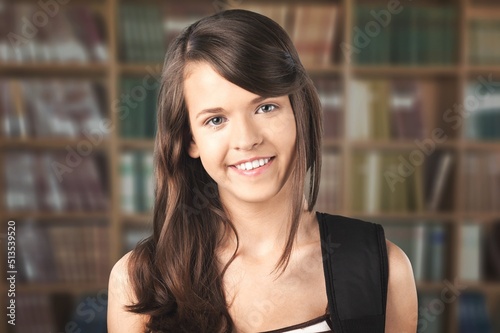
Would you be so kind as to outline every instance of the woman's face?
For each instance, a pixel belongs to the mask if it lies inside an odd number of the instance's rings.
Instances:
[[[264,202],[276,197],[278,193],[288,192],[289,186],[283,191],[295,162],[296,140],[296,128],[293,110],[288,96],[264,98],[243,89],[226,80],[217,73],[206,63],[189,63],[185,71],[184,93],[193,137],[189,149],[189,155],[193,158],[200,158],[206,171],[218,185],[222,202]]]

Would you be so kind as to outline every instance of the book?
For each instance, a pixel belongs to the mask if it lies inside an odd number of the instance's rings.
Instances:
[[[436,313],[435,306],[435,302],[440,299],[440,295],[437,293],[426,292],[422,292],[418,294],[418,322],[417,326],[418,328],[418,332],[433,333],[440,333],[444,332],[444,323],[445,317],[442,315],[428,315],[431,314]]]
[[[456,62],[457,40],[456,35],[457,9],[450,5],[431,6],[427,5],[417,5],[407,6],[401,11],[392,15],[388,23],[382,22],[378,13],[386,8],[377,5],[367,4],[357,4],[354,8],[354,22],[355,28],[352,37],[352,45],[358,49],[355,58],[356,63],[361,65],[376,64],[388,64],[417,66],[424,65],[448,65]]]
[[[34,212],[38,211],[53,212],[65,212],[78,210],[83,211],[107,211],[109,204],[109,195],[105,187],[105,182],[102,173],[103,167],[97,162],[97,158],[89,157],[81,158],[81,162],[74,168],[69,168],[65,163],[69,155],[62,153],[55,154],[47,152],[42,153],[24,152],[7,153],[5,162],[6,196],[6,207],[8,211],[17,211],[21,210]]]
[[[101,17],[97,11],[93,12],[90,6],[70,7],[59,7],[56,13],[49,15],[43,10],[34,4],[26,3],[14,3],[8,2],[3,5],[0,13],[3,23],[0,27],[3,36],[0,48],[0,61],[24,63],[26,62],[41,63],[54,62],[63,63],[67,62],[76,63],[102,62],[107,60],[107,47],[104,39],[105,31],[105,25],[100,22]]]
[[[132,151],[122,153],[120,160],[121,194],[121,207],[123,212],[128,213],[135,213],[151,211],[154,203],[154,189],[153,166],[153,154],[150,152]]]
[[[428,192],[427,201],[427,210],[432,211],[436,211],[443,207],[442,204],[444,193],[450,193],[445,190],[451,177],[452,165],[454,158],[451,152],[445,151],[444,152],[437,154],[434,161],[430,158],[431,163],[428,163],[428,166],[426,174],[428,187],[427,188]]]
[[[355,79],[355,80],[350,81],[348,89],[348,102],[349,108],[347,111],[347,136],[351,139],[367,139],[371,137],[370,126],[373,114],[370,109],[370,104],[373,97],[369,87],[369,82]]]
[[[339,11],[337,5],[304,5],[300,4],[295,6],[293,26],[291,37],[294,44],[299,54],[301,61],[305,66],[312,65],[328,65],[333,63],[336,59],[332,59],[333,51],[332,51],[337,39],[338,29],[337,25]]]
[[[89,59],[99,62],[104,62],[108,60],[108,55],[107,44],[104,38],[103,23],[99,21],[101,19],[97,14],[92,12],[89,7],[81,5],[69,8],[67,15],[71,20],[76,36],[77,34],[78,39],[85,47]]]
[[[196,21],[206,16],[214,14],[216,9],[216,2],[169,2],[165,2],[163,20],[163,29],[167,46],[171,44],[174,39],[180,34],[180,32]]]
[[[420,139],[424,137],[424,131],[421,99],[423,98],[420,91],[418,82],[414,80],[405,80],[399,79],[393,81],[391,85],[390,107],[391,119],[391,137],[398,139]]]
[[[134,78],[130,77],[121,79],[121,87],[123,99],[131,101],[119,106],[123,111],[120,117],[120,136],[124,138],[138,138],[151,139],[155,137],[156,130],[157,106],[157,99],[159,91],[158,86],[154,89],[145,89],[141,79]],[[134,91],[138,89],[143,90],[143,96],[140,98],[135,97]]]
[[[492,325],[487,308],[486,297],[482,293],[469,291],[461,294],[459,297],[459,332],[462,333],[474,332],[489,333],[493,333]]]
[[[441,282],[445,278],[446,274],[447,243],[448,243],[446,230],[443,224],[436,223],[429,226],[427,241],[424,246],[428,247],[428,254],[426,258],[427,264],[427,280],[434,282]]]
[[[500,48],[494,41],[498,40],[500,37],[500,24],[498,24],[497,20],[487,19],[472,19],[469,23],[467,28],[470,36],[468,48],[469,56],[469,63],[476,65],[492,65],[499,64]]]
[[[121,208],[123,212],[127,213],[131,213],[136,212],[135,195],[136,191],[134,177],[135,172],[134,163],[134,156],[132,152],[123,152],[120,158],[121,197]]]
[[[313,78],[313,81],[318,93],[322,108],[323,122],[323,137],[326,139],[334,139],[342,136],[343,128],[343,93],[341,83],[337,80],[328,78],[320,77],[318,78]]]
[[[289,5],[277,3],[273,4],[267,3],[256,3],[242,2],[237,4],[236,8],[250,11],[258,13],[263,15],[271,19],[280,25],[284,29],[289,33],[291,32],[290,29],[291,24],[289,16],[290,12],[292,11]]]
[[[459,276],[462,281],[480,281],[482,278],[482,273],[483,269],[482,264],[482,249],[481,245],[482,239],[481,226],[473,223],[468,223],[461,226],[461,231],[460,262]]]
[[[500,130],[500,88],[490,84],[487,88],[480,82],[471,82],[466,85],[465,93],[465,97],[474,96],[474,103],[464,103],[467,116],[465,119],[465,135],[467,139],[476,140],[496,140],[500,139],[499,128]]]
[[[464,210],[471,212],[494,212],[500,210],[499,200],[500,196],[500,169],[498,165],[500,158],[500,154],[487,152],[471,151],[464,154],[464,161],[463,174],[465,187],[464,204]]]
[[[495,221],[490,227],[488,231],[485,235],[485,239],[484,246],[483,250],[485,254],[484,258],[485,276],[488,280],[498,282],[500,281],[500,221]]]
[[[323,152],[321,174],[321,179],[316,207],[318,211],[333,213],[337,211],[342,207],[341,196],[341,187],[342,185],[340,176],[341,172],[341,165],[342,161],[338,152],[328,151],[324,153]]]
[[[447,249],[449,245],[448,232],[447,228],[444,223],[438,221],[426,220],[415,220],[410,222],[412,223],[395,221],[390,223],[383,222],[386,238],[402,249],[410,260],[412,266],[414,277],[417,282],[441,282],[446,278],[447,270]]]

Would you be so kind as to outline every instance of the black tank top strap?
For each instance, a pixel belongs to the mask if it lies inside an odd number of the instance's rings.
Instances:
[[[387,295],[388,273],[388,262],[384,231],[381,225],[342,216],[317,213],[320,230],[325,277],[329,306],[329,311],[335,333],[384,333]]]

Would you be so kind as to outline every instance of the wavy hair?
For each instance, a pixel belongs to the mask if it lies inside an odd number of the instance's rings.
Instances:
[[[307,209],[311,212],[317,199],[321,160],[321,107],[315,88],[307,74],[289,37],[279,25],[265,16],[244,10],[227,10],[199,20],[184,30],[171,45],[165,60],[158,103],[158,124],[155,142],[155,195],[152,236],[137,245],[130,257],[128,274],[138,302],[128,306],[129,311],[148,315],[147,332],[232,332],[234,328],[223,288],[223,275],[235,256],[222,268],[215,254],[225,232],[234,232],[238,244],[238,235],[219,198],[217,186],[204,169],[199,159],[193,159],[188,154],[191,135],[187,108],[184,99],[183,86],[186,64],[193,62],[207,62],[221,77],[246,90],[264,97],[289,96],[297,127],[295,165],[288,181],[293,181],[291,222],[287,241],[275,271],[286,269],[304,206],[304,191],[307,192]],[[306,176],[309,180],[305,191]]]

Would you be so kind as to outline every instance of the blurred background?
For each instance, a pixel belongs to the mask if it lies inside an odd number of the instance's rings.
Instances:
[[[171,40],[185,27],[201,17],[226,9],[241,8],[259,12],[274,19],[288,31],[321,96],[324,114],[323,174],[317,210],[356,217],[384,224],[387,238],[400,246],[411,260],[419,292],[419,332],[500,332],[500,2],[492,0],[423,0],[419,1],[377,0],[214,0],[204,1],[36,0],[0,1],[0,215],[3,250],[1,293],[10,296],[9,271],[15,271],[16,326],[1,322],[0,332],[106,332],[107,279],[113,263],[151,233],[152,160],[156,102],[163,58]],[[15,224],[15,266],[9,266],[8,233]],[[13,296],[2,297],[5,310]]]

